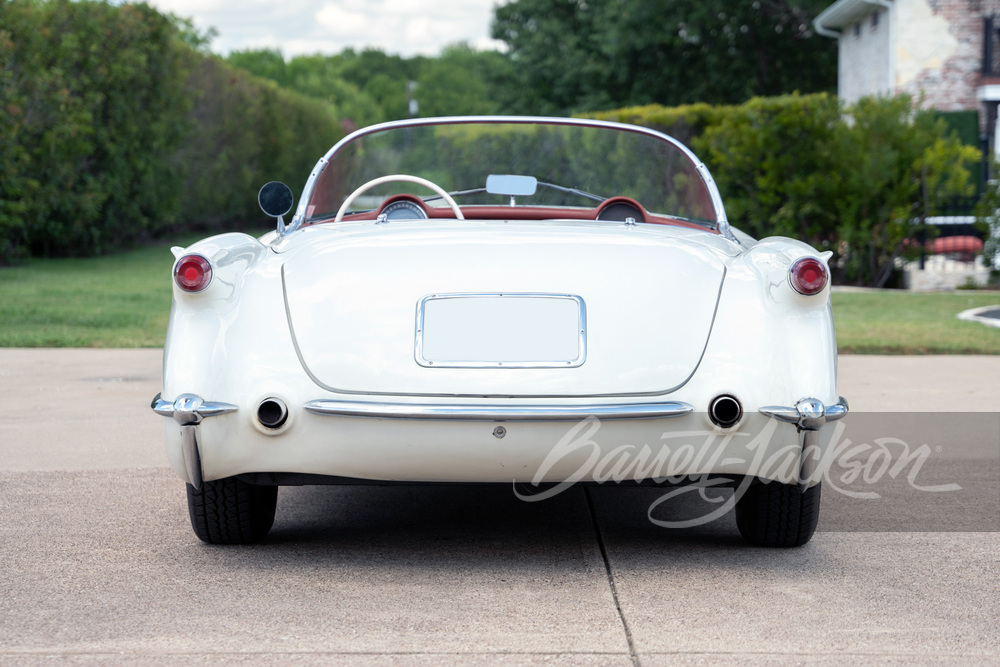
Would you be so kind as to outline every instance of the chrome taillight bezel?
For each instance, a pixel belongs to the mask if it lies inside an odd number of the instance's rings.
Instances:
[[[203,292],[210,286],[214,278],[214,270],[210,261],[202,255],[195,253],[191,253],[180,257],[174,265],[173,276],[175,284],[182,290],[188,293],[195,294]],[[192,275],[187,269],[193,269],[198,275]]]
[[[829,272],[824,262],[816,257],[807,256],[800,258],[793,263],[789,269],[788,276],[789,284],[796,293],[805,296],[814,296],[822,292],[829,283]],[[805,273],[811,270],[819,276],[813,279],[806,279]]]

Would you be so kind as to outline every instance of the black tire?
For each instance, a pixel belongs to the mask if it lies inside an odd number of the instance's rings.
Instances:
[[[233,477],[204,482],[198,491],[188,483],[187,494],[190,520],[195,533],[202,541],[213,544],[247,544],[261,541],[269,531],[274,521],[278,487],[250,484]]]
[[[742,497],[737,500],[735,511],[738,529],[744,539],[752,545],[767,547],[794,547],[803,545],[811,539],[817,527],[820,505],[821,483],[802,492],[798,484],[784,484],[776,482],[761,482],[756,480],[746,488]]]

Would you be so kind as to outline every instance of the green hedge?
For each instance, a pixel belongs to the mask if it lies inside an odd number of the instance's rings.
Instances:
[[[667,132],[688,144],[706,162],[717,182],[731,222],[754,236],[788,235],[833,252],[839,281],[881,286],[889,283],[896,259],[908,252],[921,228],[913,222],[935,214],[956,197],[969,196],[976,190],[970,177],[977,167],[978,150],[965,144],[935,112],[921,110],[907,97],[864,99],[848,107],[828,94],[756,98],[737,106],[638,107],[588,116],[629,122]]]
[[[300,188],[313,164],[343,132],[330,107],[286,91],[188,47],[170,19],[144,4],[115,6],[91,0],[0,0],[0,265],[25,255],[44,256],[90,255],[183,228],[235,223],[261,217],[254,201],[258,187],[268,180],[280,179]]]
[[[651,128],[667,134],[690,146],[694,138],[701,135],[708,127],[718,124],[731,107],[725,106],[717,106],[701,103],[674,107],[665,107],[658,105],[649,105],[585,114],[582,117],[633,124]]]
[[[188,226],[219,228],[264,218],[256,203],[256,192],[268,180],[282,180],[297,193],[302,189],[313,165],[343,134],[340,124],[327,104],[280,88],[273,82],[257,78],[228,64],[219,58],[189,52],[188,59],[192,61],[183,94],[193,103],[183,145],[174,157],[183,174],[182,215]]]
[[[0,164],[4,170],[0,188],[0,260],[26,251],[39,255],[93,254],[163,226],[176,211],[177,170],[162,157],[175,151],[182,136],[186,101],[178,93],[184,74],[170,21],[146,5],[113,6],[95,2],[9,0],[0,4],[0,137]]]

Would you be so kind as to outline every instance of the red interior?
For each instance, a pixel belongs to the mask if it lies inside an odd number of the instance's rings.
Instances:
[[[479,220],[596,220],[602,209],[616,202],[626,202],[635,206],[644,214],[646,223],[670,225],[718,233],[717,230],[707,229],[704,225],[649,213],[635,200],[625,197],[616,197],[608,199],[593,209],[583,208],[473,205],[460,207],[466,219]],[[412,201],[421,207],[430,219],[444,219],[453,218],[454,214],[450,207],[429,207],[418,197],[407,194],[401,194],[388,198],[377,210],[358,213],[345,216],[345,220],[354,221],[375,220],[385,207],[397,201],[404,200]],[[322,224],[330,221],[318,221],[308,224]]]

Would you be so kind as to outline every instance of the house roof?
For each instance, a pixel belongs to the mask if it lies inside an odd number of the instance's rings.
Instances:
[[[813,24],[818,34],[830,37],[840,37],[836,30],[842,30],[848,27],[856,21],[880,7],[889,7],[891,0],[839,0],[831,5],[814,19]]]

